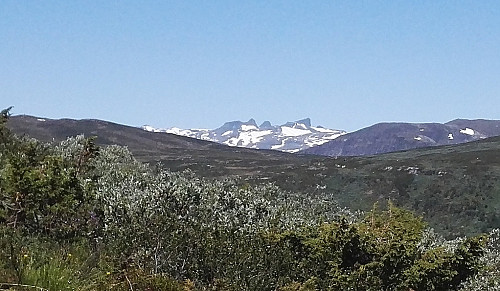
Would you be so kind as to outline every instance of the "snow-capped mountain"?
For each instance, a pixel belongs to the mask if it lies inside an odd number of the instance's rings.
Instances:
[[[292,153],[325,143],[334,139],[346,133],[345,131],[339,130],[329,129],[319,126],[315,127],[311,125],[311,120],[308,118],[292,122],[288,122],[283,125],[273,125],[268,121],[263,122],[259,127],[253,118],[246,122],[236,121],[228,122],[216,129],[182,129],[174,127],[165,129],[160,129],[147,125],[142,127],[144,130],[152,132],[163,132],[216,142],[231,146],[260,149],[272,149]]]

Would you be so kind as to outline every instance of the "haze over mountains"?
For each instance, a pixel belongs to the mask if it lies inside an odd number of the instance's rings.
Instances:
[[[282,125],[273,125],[268,121],[263,122],[259,127],[253,118],[246,122],[238,121],[227,122],[219,128],[213,130],[207,129],[182,129],[174,127],[163,129],[157,128],[147,125],[141,127],[147,131],[156,132],[163,132],[216,142],[231,146],[259,149],[269,149],[292,153],[323,144],[336,138],[346,133],[345,131],[325,128],[320,126],[315,127],[311,125],[311,120],[307,118],[293,122],[288,122]]]

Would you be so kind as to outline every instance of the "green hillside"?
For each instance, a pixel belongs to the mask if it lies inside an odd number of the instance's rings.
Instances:
[[[423,149],[383,155],[368,158],[347,160],[341,164],[341,169],[335,174],[325,178],[326,188],[340,203],[354,209],[369,209],[375,201],[393,200],[400,206],[421,214],[437,229],[450,236],[480,233],[500,226],[500,139],[497,137],[462,145]]]

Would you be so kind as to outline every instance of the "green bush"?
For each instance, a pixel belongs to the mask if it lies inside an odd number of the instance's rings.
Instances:
[[[323,224],[316,227],[312,227],[270,235],[270,239],[276,248],[284,248],[289,250],[288,254],[292,259],[288,261],[290,265],[283,267],[289,272],[290,280],[298,280],[305,283],[309,278],[317,278],[316,283],[320,290],[410,290],[456,290],[459,285],[476,274],[481,270],[480,258],[483,254],[486,241],[482,236],[463,240],[452,249],[440,245],[424,249],[420,248],[424,232],[425,224],[420,218],[413,216],[410,212],[400,209],[389,203],[387,211],[380,211],[376,208],[361,222],[349,223],[345,220]]]

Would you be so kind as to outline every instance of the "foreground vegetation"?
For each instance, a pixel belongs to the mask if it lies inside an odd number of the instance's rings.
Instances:
[[[9,110],[3,110],[0,122],[0,289],[27,290],[177,290],[500,290],[499,278],[500,257],[498,252],[499,232],[495,230],[484,235],[446,240],[427,226],[421,218],[390,203],[375,206],[367,213],[354,212],[341,208],[326,194],[296,194],[284,191],[272,184],[250,185],[235,179],[205,180],[188,171],[177,173],[165,171],[163,166],[149,166],[136,161],[126,148],[117,146],[97,148],[91,139],[80,136],[55,144],[44,144],[38,141],[14,136],[6,127]]]

